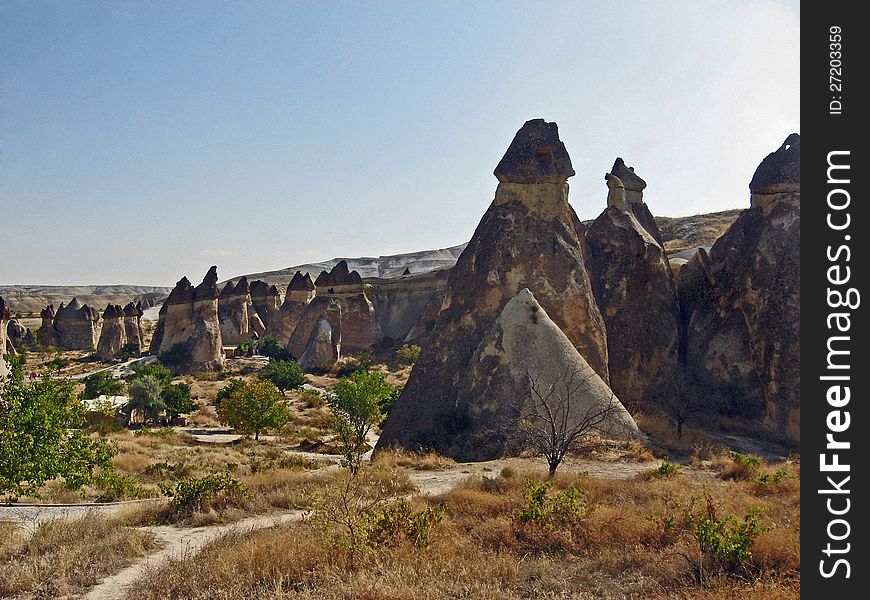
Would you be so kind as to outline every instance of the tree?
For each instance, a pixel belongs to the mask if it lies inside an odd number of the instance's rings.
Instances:
[[[43,484],[50,480],[61,478],[69,489],[78,489],[83,485],[93,482],[96,469],[112,470],[111,458],[116,451],[102,438],[91,438],[78,428],[83,424],[85,409],[75,394],[71,383],[52,381],[49,376],[25,384],[22,368],[13,364],[11,376],[5,379],[0,397],[0,495],[5,495],[7,500],[16,499],[25,494],[36,495]]]
[[[282,345],[278,339],[272,336],[265,336],[257,342],[256,347],[258,354],[265,357],[285,361],[293,360],[293,358],[289,351]]]
[[[124,386],[121,381],[113,379],[110,373],[106,372],[98,372],[87,376],[84,380],[85,388],[83,398],[88,399],[93,399],[97,398],[101,395],[110,396],[117,396],[123,394]]]
[[[266,381],[252,381],[233,385],[233,389],[221,400],[217,408],[218,416],[222,422],[228,424],[239,433],[244,434],[254,433],[257,441],[261,431],[280,428],[290,420],[291,416],[283,395],[273,383]]]
[[[216,395],[214,402],[215,408],[219,407],[224,400],[243,386],[245,385],[245,381],[238,378],[234,378],[229,380],[228,384],[219,390]]]
[[[593,371],[568,370],[550,385],[543,384],[537,375],[528,373],[529,395],[520,408],[519,435],[522,442],[541,453],[549,464],[548,479],[553,479],[557,469],[569,451],[576,450],[590,433],[606,431],[605,425],[619,409],[619,402],[611,392],[608,400],[584,407],[583,390],[596,375]]]
[[[162,396],[163,391],[163,387],[160,380],[155,375],[145,375],[135,379],[130,383],[128,391],[129,399],[127,406],[133,416],[131,411],[136,410],[142,411],[145,421],[156,418],[165,407]]]
[[[190,364],[192,360],[192,352],[188,343],[176,343],[167,351],[160,356],[160,360],[176,373]]]
[[[165,387],[171,384],[172,380],[172,373],[167,367],[156,361],[142,367],[134,367],[134,373],[130,381],[150,375],[154,377],[160,381],[162,387]]]
[[[280,360],[272,359],[264,369],[259,373],[259,377],[274,384],[282,393],[289,389],[297,389],[303,386],[307,381],[302,370],[296,362],[292,360]]]
[[[693,415],[699,412],[701,408],[696,391],[690,385],[684,370],[679,368],[666,385],[659,401],[676,427],[677,438],[681,439],[685,422]]]
[[[394,389],[385,379],[383,373],[368,371],[358,371],[347,377],[341,378],[333,393],[326,398],[333,413],[333,428],[341,444],[345,462],[353,475],[359,470],[366,447],[367,436],[372,427],[381,423],[384,418],[383,403],[393,394]]]
[[[412,366],[417,362],[421,353],[421,346],[414,344],[405,344],[396,351],[397,356],[405,361]]]
[[[189,384],[183,383],[171,384],[162,388],[161,398],[165,408],[166,413],[172,418],[176,418],[183,413],[190,413],[197,409],[197,406],[191,397],[191,389]]]

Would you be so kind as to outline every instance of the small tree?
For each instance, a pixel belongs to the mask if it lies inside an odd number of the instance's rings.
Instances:
[[[259,373],[259,377],[274,384],[282,393],[289,389],[297,389],[301,387],[306,383],[306,378],[302,370],[296,362],[292,360],[280,360],[272,359],[266,367]]]
[[[684,370],[678,369],[665,387],[660,401],[668,416],[675,425],[677,438],[681,439],[684,425],[691,416],[699,412],[701,408],[697,393],[689,383]]]
[[[362,456],[366,451],[366,442],[369,431],[384,419],[383,404],[393,393],[394,389],[385,379],[383,373],[368,371],[357,371],[350,376],[340,379],[333,393],[326,398],[333,413],[333,421],[332,426],[340,442],[346,465],[354,475],[362,465]]]
[[[3,388],[0,397],[0,496],[5,495],[7,500],[16,499],[25,494],[36,495],[40,487],[49,480],[62,478],[66,487],[76,489],[93,481],[97,469],[112,470],[111,459],[115,452],[103,438],[91,438],[78,428],[82,425],[85,411],[68,382],[58,383],[47,377],[25,384],[22,369],[13,363],[12,374],[2,382]]]
[[[157,362],[153,362],[142,367],[134,367],[134,373],[130,380],[130,381],[150,375],[158,379],[162,387],[165,387],[171,384],[172,380],[172,373],[167,367]]]
[[[121,381],[113,379],[110,373],[106,372],[100,372],[89,375],[84,379],[85,389],[83,394],[83,398],[88,399],[97,399],[100,395],[113,396],[117,396],[123,394],[124,386]]]
[[[214,402],[216,408],[220,406],[223,401],[245,385],[245,381],[238,378],[234,378],[229,380],[228,384],[219,390],[216,395]]]
[[[164,387],[161,396],[166,412],[171,418],[176,418],[183,413],[190,413],[197,409],[197,406],[191,397],[191,389],[189,384],[183,383],[171,384]]]
[[[288,350],[282,345],[278,339],[272,336],[265,336],[256,343],[256,348],[259,355],[273,359],[285,361],[292,360],[292,356]]]
[[[529,392],[528,398],[520,407],[519,435],[522,442],[541,453],[549,464],[548,479],[553,479],[557,469],[569,451],[576,450],[589,435],[606,429],[605,425],[619,409],[619,402],[612,393],[607,400],[584,407],[584,388],[588,387],[595,376],[594,371],[569,370],[549,385],[542,383],[537,375],[528,374]]]
[[[157,417],[165,407],[162,396],[163,392],[163,387],[160,381],[153,375],[145,375],[135,379],[130,383],[128,392],[129,400],[127,407],[130,411],[131,418],[133,410],[139,410],[143,415],[146,422]]]
[[[246,434],[254,433],[256,441],[261,431],[280,428],[290,420],[291,416],[283,395],[273,383],[266,381],[253,381],[234,385],[233,389],[221,401],[217,408],[217,412],[221,422],[228,424],[239,433]]]

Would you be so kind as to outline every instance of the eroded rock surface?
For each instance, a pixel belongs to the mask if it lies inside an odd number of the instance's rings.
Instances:
[[[223,343],[229,345],[236,345],[251,338],[249,308],[252,304],[247,277],[242,277],[235,285],[228,281],[219,296],[219,316]]]
[[[457,409],[461,377],[469,370],[476,349],[509,300],[528,287],[551,318],[604,381],[608,379],[605,325],[594,299],[584,260],[582,226],[568,203],[567,177],[574,173],[555,124],[530,120],[519,130],[495,173],[500,182],[494,199],[449,277],[445,296],[430,339],[414,369],[402,395],[385,424],[380,446],[440,447],[467,423],[468,416]]]
[[[318,315],[318,319],[312,330],[304,350],[299,357],[299,367],[308,372],[326,368],[341,358],[342,338],[342,307],[340,302],[334,298],[325,299],[326,305],[325,309]]]
[[[202,283],[194,288],[185,276],[178,282],[161,309],[158,326],[154,337],[156,344],[152,341],[152,351],[162,357],[171,352],[178,352],[177,345],[188,358],[187,364],[177,366],[178,370],[193,372],[207,370],[220,370],[224,363],[221,332],[218,314],[217,268],[212,266],[206,275]]]
[[[124,322],[124,309],[119,305],[115,305],[109,304],[103,312],[102,319],[102,326],[97,348],[97,355],[102,360],[110,360],[119,356],[123,347],[127,342],[126,330]]]
[[[760,416],[778,432],[794,440],[800,440],[800,392],[799,377],[800,353],[800,137],[792,133],[779,149],[767,156],[757,169],[750,185],[752,207],[743,212],[725,234],[715,242],[706,260],[702,255],[695,264],[687,263],[681,276],[681,294],[688,307],[687,364],[693,377],[713,393],[725,409],[742,416]]]
[[[40,343],[54,346],[66,350],[95,350],[98,342],[100,330],[100,312],[86,304],[82,304],[76,297],[67,305],[61,304],[55,313],[53,306],[49,306],[41,312],[42,324],[38,336]]]
[[[585,239],[588,263],[595,296],[606,325],[611,386],[622,401],[635,403],[653,398],[673,375],[678,365],[681,334],[681,318],[676,289],[667,256],[661,244],[644,226],[636,216],[637,212],[650,214],[643,201],[640,182],[646,185],[633,171],[628,171],[620,158],[614,168],[633,177],[637,191],[631,204],[627,200],[622,182],[612,173],[607,175],[608,195],[607,207],[588,229]]]

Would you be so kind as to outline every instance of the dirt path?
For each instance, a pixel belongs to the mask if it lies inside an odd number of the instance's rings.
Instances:
[[[143,528],[154,533],[158,541],[164,544],[162,549],[142,559],[119,572],[104,579],[84,596],[84,600],[112,600],[125,597],[131,586],[151,568],[156,568],[172,559],[196,554],[209,543],[232,532],[250,532],[302,519],[303,511],[294,511],[276,516],[256,516],[228,525],[191,528],[182,528],[171,526],[159,526]]]

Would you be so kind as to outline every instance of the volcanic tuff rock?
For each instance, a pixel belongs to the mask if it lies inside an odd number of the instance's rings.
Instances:
[[[52,305],[42,311],[43,328],[47,327],[46,332],[42,334],[42,327],[38,333],[41,343],[53,345],[66,350],[95,350],[99,336],[100,326],[100,312],[86,304],[82,304],[76,297],[67,305],[61,304],[55,313]]]
[[[115,358],[119,355],[121,350],[127,342],[126,333],[126,329],[124,325],[124,309],[119,305],[113,305],[109,304],[103,312],[103,323],[97,347],[97,354],[101,360],[109,360]]]
[[[31,330],[23,325],[16,319],[11,319],[8,323],[6,330],[8,343],[18,350],[25,348],[34,349],[36,345],[36,340]]]
[[[589,228],[586,237],[587,262],[596,299],[606,325],[611,386],[623,402],[637,402],[651,397],[672,377],[678,365],[681,328],[680,310],[676,290],[667,256],[662,246],[639,221],[633,208],[638,207],[648,211],[642,201],[633,205],[613,200],[614,190],[623,191],[621,187],[614,184],[615,175],[608,174],[608,206]],[[629,171],[637,181],[644,181]],[[618,158],[617,165],[625,165]]]
[[[219,315],[222,339],[223,344],[235,345],[251,338],[249,308],[251,304],[251,298],[247,279],[243,276],[234,286],[232,282],[228,282],[219,295]]]
[[[7,323],[11,318],[11,313],[4,299],[0,295],[0,387],[3,383],[3,379],[9,374],[9,369],[4,357],[7,355]]]
[[[275,285],[270,285],[262,281],[258,280],[250,283],[250,295],[253,311],[249,310],[249,313],[254,312],[258,315],[265,329],[267,335],[272,329],[273,322],[277,317],[281,303],[280,292]]]
[[[777,431],[795,440],[799,439],[800,411],[799,392],[800,337],[799,333],[800,297],[800,137],[792,133],[778,150],[767,156],[757,169],[750,185],[752,206],[744,211],[724,235],[715,242],[706,261],[701,257],[694,269],[681,278],[681,296],[691,299],[687,336],[687,364],[692,376],[715,393],[728,410],[745,416],[760,415]]]
[[[283,301],[273,323],[271,334],[280,341],[283,345],[288,346],[293,333],[298,325],[307,306],[315,297],[315,286],[310,276],[297,271],[289,284]]]
[[[466,415],[466,425],[456,435],[442,441],[437,449],[459,460],[490,460],[507,453],[516,453],[522,449],[521,421],[534,414],[546,418],[546,408],[558,413],[563,408],[567,416],[564,431],[595,415],[602,414],[602,422],[595,428],[604,435],[617,438],[632,437],[639,433],[637,425],[608,386],[588,364],[561,330],[549,317],[529,289],[523,289],[507,303],[476,349],[467,369],[459,382],[457,398],[458,413]],[[556,392],[544,403],[541,399],[551,388]]]
[[[185,276],[178,282],[161,309],[157,330],[154,337],[157,341],[157,346],[152,341],[152,351],[159,356],[163,356],[177,345],[185,346],[190,354],[190,364],[179,367],[189,371],[220,370],[224,363],[220,325],[218,315],[218,305],[217,272],[216,267],[212,266],[199,286],[194,288]]]
[[[311,333],[305,348],[299,357],[299,366],[305,371],[309,372],[329,365],[340,359],[342,343],[342,306],[335,298],[325,299],[327,304],[324,310],[319,313],[319,317]]]
[[[134,304],[129,302],[123,309],[123,320],[125,333],[127,340],[127,346],[129,350],[134,356],[138,356],[142,350],[144,335],[141,322],[143,312],[141,301]]]
[[[500,181],[493,201],[449,276],[445,296],[431,338],[415,366],[402,395],[386,422],[379,446],[441,446],[446,438],[467,422],[468,415],[456,410],[461,378],[472,367],[470,363],[479,344],[509,300],[525,287],[530,289],[545,310],[602,379],[607,380],[607,349],[604,323],[594,299],[585,265],[580,223],[567,201],[568,189],[566,178],[574,173],[555,125],[536,119],[523,125],[496,171]]]

